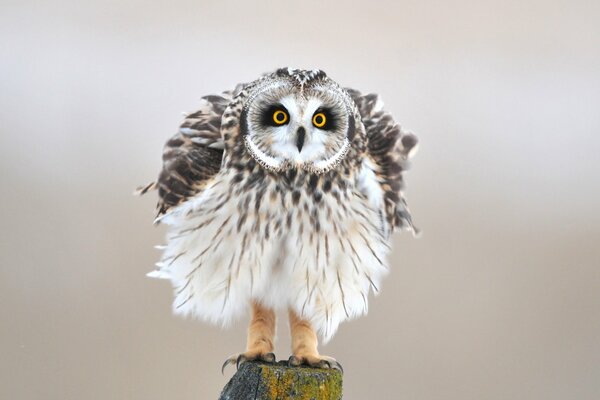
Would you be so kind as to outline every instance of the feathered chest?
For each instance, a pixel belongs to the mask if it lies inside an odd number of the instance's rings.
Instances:
[[[179,207],[163,220],[173,227],[169,239],[183,239],[182,250],[199,252],[194,261],[201,260],[203,255],[222,251],[221,243],[229,241],[240,244],[242,253],[251,245],[264,246],[264,241],[275,241],[279,239],[288,244],[293,239],[297,251],[306,248],[315,248],[328,254],[332,239],[341,244],[342,251],[353,251],[353,244],[348,239],[356,237],[370,249],[375,248],[375,242],[387,244],[388,232],[385,219],[381,211],[364,190],[358,177],[349,168],[331,171],[325,174],[313,174],[300,170],[292,169],[278,173],[272,173],[251,164],[238,165],[234,165],[225,172],[221,172],[212,185],[208,187],[199,195]],[[343,241],[348,241],[346,250]],[[377,257],[376,251],[370,251]],[[190,237],[190,241],[184,239]]]
[[[160,274],[173,280],[177,291],[176,310],[183,313],[192,312],[216,321],[227,321],[243,311],[237,307],[247,304],[238,297],[247,298],[257,297],[272,307],[287,305],[293,307],[302,314],[323,316],[328,321],[319,323],[320,330],[327,336],[334,331],[338,321],[366,312],[366,299],[370,289],[377,290],[381,278],[387,269],[385,264],[389,246],[382,224],[384,220],[363,192],[351,173],[335,172],[319,175],[290,170],[282,174],[272,174],[262,169],[246,170],[229,168],[199,195],[173,210],[163,221],[170,226],[167,245],[161,264]]]
[[[261,169],[250,172],[243,170],[228,174],[226,188],[218,197],[222,200],[216,206],[229,202],[236,206],[230,209],[236,222],[236,232],[251,232],[253,237],[268,240],[274,237],[309,234],[309,241],[316,235],[325,235],[329,234],[344,235],[357,224],[366,224],[369,230],[379,230],[379,223],[376,210],[372,210],[366,196],[360,191],[352,174],[345,174],[335,171],[319,175],[291,169],[285,172],[274,174]]]

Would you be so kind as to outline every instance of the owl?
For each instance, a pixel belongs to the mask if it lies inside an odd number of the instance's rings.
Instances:
[[[254,360],[275,362],[274,349],[276,311],[283,310],[288,314],[292,346],[289,364],[342,369],[334,358],[318,353],[318,340],[330,341],[341,322],[367,314],[369,293],[378,293],[382,279],[388,271],[387,259],[392,232],[403,229],[416,233],[403,193],[403,175],[416,148],[418,138],[402,129],[383,108],[379,96],[343,88],[321,71],[281,68],[250,83],[238,85],[234,90],[203,97],[200,109],[186,117],[177,134],[166,143],[163,154],[163,167],[157,181],[139,189],[141,194],[156,188],[159,196],[157,221],[169,227],[159,267],[148,275],[170,280],[174,287],[174,312],[226,326],[242,315],[250,314],[246,350],[228,357],[223,366]]]

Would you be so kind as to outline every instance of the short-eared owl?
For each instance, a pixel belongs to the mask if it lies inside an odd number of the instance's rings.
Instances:
[[[319,355],[317,348],[317,333],[326,341],[333,336],[341,322],[367,313],[369,291],[377,292],[388,269],[386,262],[392,231],[402,228],[415,231],[403,194],[403,174],[417,143],[416,137],[403,131],[382,106],[378,96],[340,87],[322,71],[283,68],[247,84],[239,84],[235,90],[204,97],[198,111],[188,115],[176,135],[167,142],[163,154],[164,165],[157,182],[140,189],[142,193],[157,187],[159,196],[157,221],[168,225],[167,243],[157,270],[149,275],[170,279],[175,288],[174,312],[225,325],[244,313],[252,313],[246,351],[230,357],[225,364],[253,359],[274,361],[275,310],[283,309],[289,313],[292,342],[291,365],[305,364],[324,367],[340,367],[333,358]]]

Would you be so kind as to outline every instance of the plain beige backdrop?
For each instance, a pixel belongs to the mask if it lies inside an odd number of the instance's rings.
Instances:
[[[171,315],[172,292],[169,283],[144,277],[160,256],[152,247],[162,241],[164,229],[151,226],[155,197],[131,197],[134,187],[156,178],[163,143],[175,132],[184,111],[193,111],[202,95],[219,92],[280,66],[322,68],[341,84],[379,93],[403,127],[418,134],[422,143],[408,178],[408,201],[424,237],[417,240],[406,234],[395,236],[391,272],[379,297],[372,299],[369,316],[343,325],[324,353],[336,356],[345,366],[345,399],[558,399],[600,399],[600,1],[409,1],[379,2],[305,1],[249,2],[209,1],[1,1],[0,8],[0,399],[214,400],[232,372],[220,375],[223,358],[245,346],[245,320],[226,331]],[[289,356],[286,324],[281,321],[277,354],[282,359]]]

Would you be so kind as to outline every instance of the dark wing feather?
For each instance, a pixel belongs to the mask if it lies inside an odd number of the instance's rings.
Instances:
[[[415,135],[402,131],[401,127],[395,122],[390,114],[382,109],[383,104],[377,94],[370,94],[362,95],[359,91],[352,89],[346,89],[358,107],[366,131],[367,141],[367,155],[376,167],[375,173],[384,194],[385,213],[388,221],[393,228],[409,229],[416,233],[416,229],[412,223],[412,219],[403,194],[404,182],[403,174],[409,167],[409,158],[416,149],[419,140]]]
[[[137,190],[142,195],[150,189],[158,188],[159,197],[157,206],[158,216],[165,214],[169,209],[180,204],[199,193],[212,179],[220,171],[223,154],[224,143],[221,134],[221,118],[226,108],[233,96],[233,92],[225,92],[220,95],[212,95],[203,97],[200,109],[186,116],[177,133],[165,143],[163,154],[163,166],[157,181]]]

